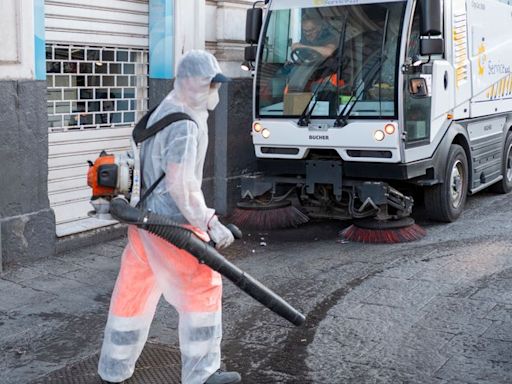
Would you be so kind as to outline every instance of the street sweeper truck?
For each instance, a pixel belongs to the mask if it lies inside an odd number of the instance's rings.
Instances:
[[[271,225],[294,225],[306,220],[304,216],[355,220],[355,224],[374,229],[410,227],[414,222],[410,218],[415,198],[424,200],[427,213],[434,220],[449,222],[456,220],[463,210],[467,196],[490,186],[501,194],[512,190],[512,0],[273,0],[256,3],[248,12],[246,30],[245,68],[254,71],[254,98],[252,136],[259,172],[243,178],[242,197],[235,214],[240,224]],[[302,212],[294,211],[292,203]]]

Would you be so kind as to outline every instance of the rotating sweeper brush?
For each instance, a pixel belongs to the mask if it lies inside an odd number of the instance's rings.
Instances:
[[[237,225],[243,228],[252,229],[274,229],[296,227],[309,221],[309,217],[293,206],[290,201],[286,200],[275,202],[265,203],[261,203],[255,200],[238,202],[237,207],[232,215],[231,220]]]
[[[415,241],[421,239],[426,235],[426,231],[421,227],[410,217],[406,217],[398,220],[385,220],[371,219],[357,220],[350,226],[341,232],[340,235],[343,240],[366,243],[398,243]]]

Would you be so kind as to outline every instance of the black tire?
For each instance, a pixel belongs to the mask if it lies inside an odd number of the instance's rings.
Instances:
[[[464,208],[467,196],[469,182],[468,161],[464,150],[460,145],[452,144],[447,159],[443,183],[434,186],[425,190],[425,205],[427,214],[430,219],[443,222],[453,222],[460,216]]]
[[[491,187],[492,191],[502,194],[509,193],[512,189],[512,132],[509,131],[506,137],[503,155],[502,164],[502,171],[503,179]]]

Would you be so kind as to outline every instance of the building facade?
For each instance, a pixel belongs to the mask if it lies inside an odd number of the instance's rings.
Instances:
[[[237,80],[221,90],[221,103],[210,119],[210,149],[205,169],[205,189],[208,202],[222,213],[228,212],[235,195],[237,176],[251,168],[253,160],[250,153],[251,82],[239,68],[243,57],[245,11],[253,1],[155,0],[34,0],[20,2],[16,0],[0,0],[4,12],[0,17],[5,33],[0,52],[0,156],[3,166],[0,174],[4,187],[0,192],[1,257],[4,264],[54,254],[57,240],[111,225],[115,223],[88,217],[90,190],[86,185],[87,161],[95,159],[101,150],[118,153],[129,149],[129,140],[134,124],[171,90],[176,64],[184,53],[191,49],[208,49],[217,56],[225,73]]]

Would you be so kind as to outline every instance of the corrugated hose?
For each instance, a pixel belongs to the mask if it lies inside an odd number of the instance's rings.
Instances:
[[[278,315],[297,326],[304,324],[306,317],[278,295],[251,276],[240,269],[224,257],[213,247],[196,236],[194,232],[178,224],[165,216],[130,206],[127,200],[120,196],[111,200],[110,211],[112,216],[121,222],[134,225],[158,236],[179,248],[188,252],[199,260],[228,279],[239,288],[253,298]],[[241,233],[235,226],[229,225],[230,229],[237,238],[241,238]]]

